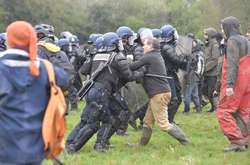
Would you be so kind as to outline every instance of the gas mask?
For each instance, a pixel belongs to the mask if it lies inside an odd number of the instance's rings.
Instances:
[[[118,50],[120,51],[124,51],[124,48],[122,40],[119,40],[118,45]]]
[[[137,37],[137,34],[135,32],[131,37],[130,36],[128,41],[130,46],[134,45],[134,42]]]

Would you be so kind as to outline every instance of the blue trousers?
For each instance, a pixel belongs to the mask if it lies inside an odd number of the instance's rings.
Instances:
[[[187,84],[184,95],[184,112],[188,112],[190,111],[190,107],[191,99],[194,103],[197,111],[200,111],[200,102],[198,90],[198,84],[196,81],[195,83],[189,84]]]

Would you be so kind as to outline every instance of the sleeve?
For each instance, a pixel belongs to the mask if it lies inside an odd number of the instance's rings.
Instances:
[[[70,76],[70,80],[73,80],[74,79],[75,71],[73,66],[70,62],[67,56],[64,52],[60,51],[58,55],[59,57],[57,58],[61,61],[58,61],[58,66],[59,66],[65,70],[68,74]]]
[[[117,69],[118,69],[120,74],[120,78],[127,79],[128,81],[132,81],[137,80],[143,77],[144,73],[140,71],[131,71],[131,69],[129,67],[129,63],[127,59],[125,59],[127,58],[121,55],[117,55],[115,59],[117,62]]]
[[[129,68],[129,63],[125,56],[122,54],[120,53],[116,55],[114,59],[115,63],[116,61],[115,69],[119,71],[120,75],[119,74],[120,78],[130,79],[128,78],[131,77],[132,73],[130,69]]]
[[[70,78],[69,80],[69,75],[62,69],[56,66],[52,66],[54,67],[55,76],[57,85],[63,89],[64,90],[66,90],[69,86],[69,82]]]
[[[216,67],[218,63],[218,59],[220,55],[220,53],[219,46],[216,44],[214,44],[211,49],[211,57],[207,59],[206,64],[206,72],[210,71],[211,70]]]
[[[143,57],[144,52],[143,47],[139,46],[135,48],[134,53],[134,61],[138,61],[141,57]]]
[[[235,82],[237,78],[238,67],[240,58],[239,49],[239,48],[236,41],[231,39],[229,39],[227,43],[227,75],[227,83],[228,87],[234,87]]]
[[[7,79],[6,79],[4,75],[0,70],[0,77],[1,81],[0,86],[0,107],[2,102],[3,104],[4,96],[6,96],[11,90],[11,86]]]
[[[220,56],[218,60],[217,70],[218,74],[217,76],[216,89],[215,87],[216,91],[218,91],[219,93],[220,89],[220,85],[221,86],[220,82],[222,73],[223,57],[224,56]]]
[[[137,70],[144,66],[145,66],[149,63],[146,61],[151,60],[149,58],[151,57],[148,56],[144,56],[142,57],[138,60],[130,64],[130,66],[129,66],[131,70]]]
[[[168,60],[175,64],[180,68],[185,70],[186,68],[186,66],[188,62],[187,56],[183,54],[184,55],[177,55],[175,49],[168,45],[165,45],[162,50],[162,55],[165,61],[169,61]]]
[[[88,57],[87,59],[80,68],[80,70],[79,70],[81,74],[85,75],[89,75],[91,71],[92,62],[92,58]]]

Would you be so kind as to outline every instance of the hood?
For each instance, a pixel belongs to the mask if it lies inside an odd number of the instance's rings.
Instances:
[[[216,37],[217,33],[217,30],[214,28],[210,27],[204,30],[205,34],[207,34],[209,39]]]
[[[221,22],[222,27],[227,38],[229,38],[231,35],[240,34],[240,23],[238,19],[232,16],[224,18]]]

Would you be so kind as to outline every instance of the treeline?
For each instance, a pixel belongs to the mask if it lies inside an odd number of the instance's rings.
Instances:
[[[181,34],[185,34],[191,31],[201,37],[204,28],[211,26],[220,29],[220,21],[223,17],[232,15],[237,17],[241,20],[243,33],[246,30],[250,22],[250,4],[249,0],[135,0],[67,0],[0,0],[0,31],[4,31],[7,25],[14,20],[26,20],[30,22],[34,25],[40,23],[45,23],[54,25],[57,33],[67,30],[77,34],[83,40],[87,38],[90,33],[102,33],[115,30],[119,26],[124,25],[129,26],[136,30],[141,27],[158,28],[167,23],[173,24]]]

